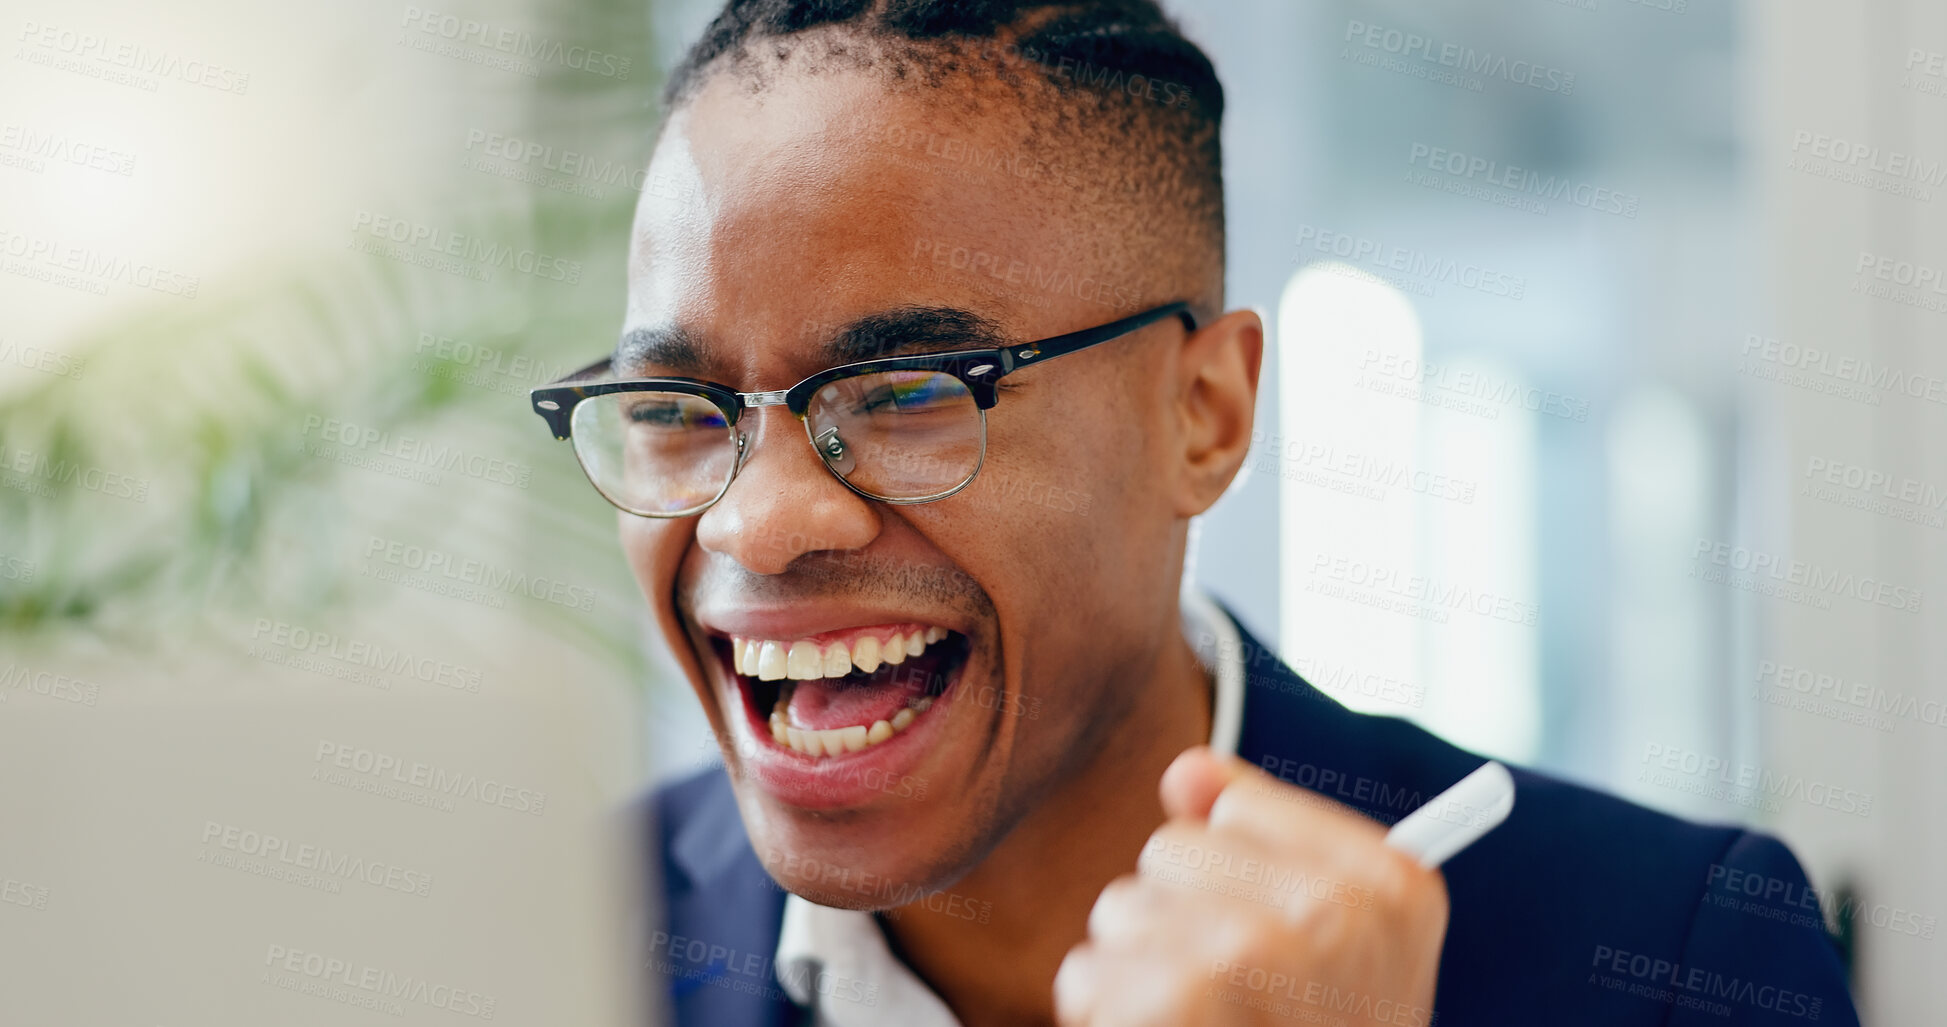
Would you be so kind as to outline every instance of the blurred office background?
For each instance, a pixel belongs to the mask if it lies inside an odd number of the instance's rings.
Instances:
[[[653,779],[706,764],[713,747],[687,693],[652,645],[605,506],[525,407],[524,390],[605,351],[620,319],[623,248],[662,77],[717,4],[478,0],[442,7],[374,2],[280,9],[211,0],[166,11],[120,2],[18,5],[0,64],[0,713],[0,990],[29,1023],[444,1022],[455,1013],[420,999],[373,1011],[305,958],[442,982],[513,1022],[611,1022],[629,1015],[619,989],[630,880],[605,839],[611,811]],[[1275,325],[1247,476],[1201,525],[1193,576],[1311,678],[1352,706],[1410,717],[1462,743],[1698,819],[1750,823],[1788,839],[1825,895],[1870,1023],[1935,1020],[1942,941],[1908,931],[1947,911],[1947,829],[1932,812],[1947,771],[1947,284],[1947,9],[1919,0],[1863,5],[1606,0],[1458,3],[1227,0],[1175,7],[1226,83],[1231,298]],[[305,846],[394,870],[378,880],[318,871]]]

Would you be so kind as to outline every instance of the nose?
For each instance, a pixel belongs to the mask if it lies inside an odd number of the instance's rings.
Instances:
[[[729,556],[754,574],[779,574],[804,553],[823,550],[852,550],[866,547],[881,531],[880,513],[875,504],[851,491],[835,477],[808,443],[803,425],[782,406],[752,410],[743,420],[743,429],[750,434],[750,455],[721,499],[702,514],[697,524],[696,541],[704,550]]]

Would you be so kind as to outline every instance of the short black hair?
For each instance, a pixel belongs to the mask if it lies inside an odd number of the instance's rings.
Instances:
[[[1220,133],[1225,97],[1210,60],[1152,0],[730,0],[668,78],[662,100],[672,110],[683,105],[719,65],[726,63],[759,89],[773,72],[803,56],[810,71],[837,64],[877,70],[897,85],[938,88],[955,79],[982,78],[1012,86],[1043,137],[1071,150],[1084,141],[1096,197],[1136,195],[1146,208],[1148,244],[1190,250],[1198,266],[1214,269],[1215,290],[1222,292],[1224,217]],[[822,49],[803,54],[812,35],[821,37]],[[1189,295],[1175,298],[1221,302],[1221,297]]]

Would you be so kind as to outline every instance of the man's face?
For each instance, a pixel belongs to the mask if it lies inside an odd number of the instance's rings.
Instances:
[[[985,856],[1019,820],[1101,754],[1174,624],[1182,529],[1155,478],[1164,464],[1175,321],[1011,376],[987,419],[986,463],[968,488],[942,501],[906,507],[872,502],[849,491],[815,456],[801,423],[780,406],[745,413],[751,455],[721,500],[698,518],[661,521],[621,515],[621,541],[644,592],[716,731],[755,852],[786,887],[829,905],[875,909],[912,899],[911,889],[945,887]],[[702,377],[748,392],[784,389],[831,364],[824,344],[855,319],[911,307],[955,308],[981,315],[1018,343],[1104,323],[1158,302],[1135,264],[1046,179],[1059,154],[1027,152],[1016,114],[970,115],[919,95],[891,94],[866,74],[785,74],[755,93],[733,75],[718,75],[672,117],[654,157],[635,225],[626,329],[678,330],[695,345],[617,371]],[[918,653],[897,666],[883,664],[894,637]],[[773,737],[773,715],[790,725],[783,743]],[[818,676],[765,680],[780,669]]]

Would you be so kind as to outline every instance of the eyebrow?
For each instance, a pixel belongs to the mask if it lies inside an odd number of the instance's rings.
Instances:
[[[909,306],[868,314],[842,325],[806,356],[808,361],[834,366],[892,356],[959,349],[1003,348],[1013,342],[1006,332],[993,320],[962,308]],[[695,375],[723,365],[720,344],[677,325],[640,327],[625,333],[617,344],[613,364],[619,370],[652,365]]]

